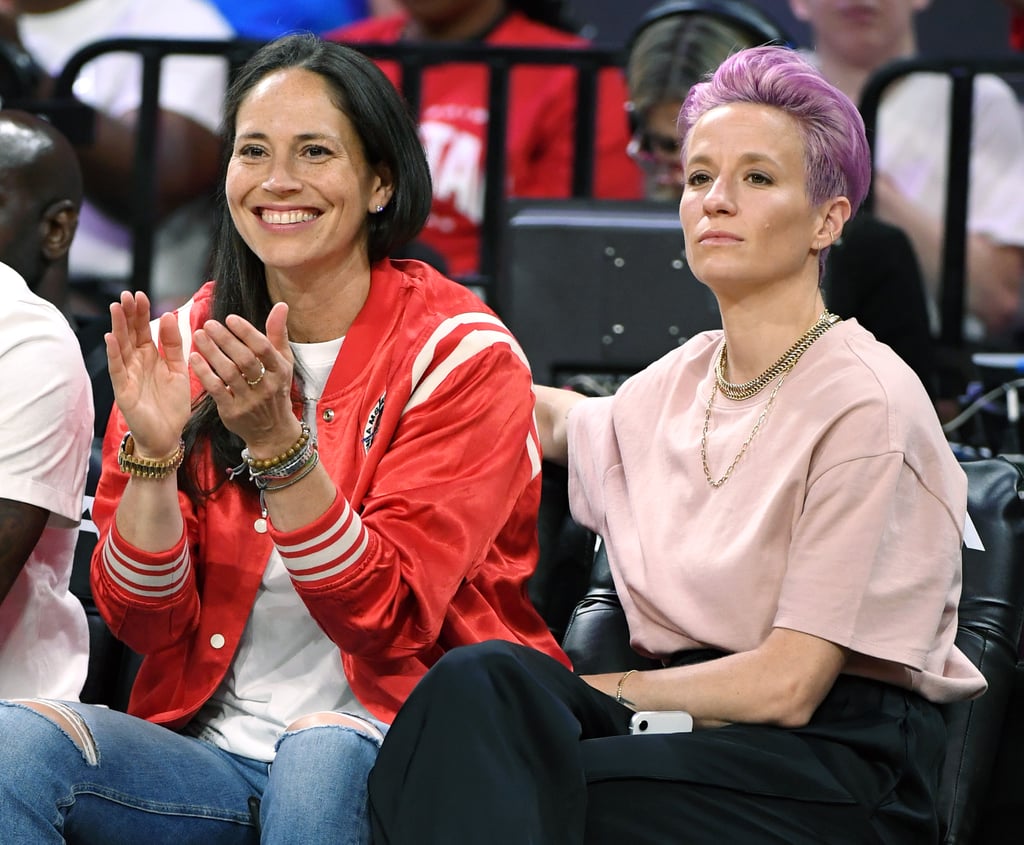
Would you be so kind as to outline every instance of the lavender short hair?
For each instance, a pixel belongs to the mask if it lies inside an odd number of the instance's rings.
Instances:
[[[804,140],[808,198],[815,205],[837,196],[846,196],[854,214],[867,194],[871,176],[871,155],[860,113],[849,98],[825,80],[819,71],[797,52],[785,47],[765,46],[741,50],[726,59],[706,81],[693,86],[681,110],[678,125],[685,160],[688,137],[695,123],[712,108],[735,103],[750,103],[778,108],[796,120]]]

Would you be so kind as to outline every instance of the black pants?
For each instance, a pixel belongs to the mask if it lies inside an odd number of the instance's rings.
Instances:
[[[684,734],[630,736],[627,729],[630,712],[543,654],[510,643],[492,642],[451,650],[418,684],[388,733],[369,783],[375,842],[387,845],[494,845],[602,843],[667,845],[671,843],[852,845],[936,843],[938,836],[935,800],[946,730],[939,709],[918,696],[880,683],[842,675],[807,727],[792,730],[758,725],[736,725]]]

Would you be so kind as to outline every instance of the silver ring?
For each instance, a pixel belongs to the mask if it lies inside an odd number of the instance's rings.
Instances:
[[[260,372],[257,378],[253,379],[243,376],[250,388],[255,388],[263,379],[266,372],[266,369],[262,362],[260,362]]]

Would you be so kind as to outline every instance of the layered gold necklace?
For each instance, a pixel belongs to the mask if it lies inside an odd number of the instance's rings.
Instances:
[[[703,469],[707,481],[714,489],[722,486],[729,478],[766,418],[787,375],[810,346],[836,323],[840,321],[839,317],[826,309],[815,324],[774,363],[756,378],[743,384],[735,384],[727,381],[724,375],[727,362],[727,345],[723,340],[715,365],[715,379],[705,411],[701,440],[701,457]],[[711,473],[707,457],[707,442],[713,402],[719,390],[728,398],[736,400],[746,399],[756,395],[775,380],[775,384],[763,409],[751,431],[723,475],[716,480]]]

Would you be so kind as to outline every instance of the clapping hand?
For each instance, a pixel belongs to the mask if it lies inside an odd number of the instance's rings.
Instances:
[[[159,339],[163,349],[162,355],[153,339],[150,326],[150,301],[144,292],[133,293],[124,291],[118,302],[110,304],[111,331],[105,335],[108,365],[116,402],[132,433],[137,454],[156,459],[162,458],[174,452],[191,412],[190,381],[177,322],[173,314],[163,314],[159,320]]]
[[[278,454],[294,443],[301,429],[292,409],[291,394],[293,359],[287,333],[288,305],[278,302],[268,315],[265,334],[240,316],[230,314],[224,322],[209,320],[193,334],[194,350],[190,358],[193,371],[207,393],[214,401],[224,425],[243,440],[252,452],[267,455]]]

